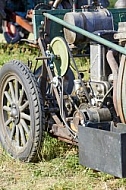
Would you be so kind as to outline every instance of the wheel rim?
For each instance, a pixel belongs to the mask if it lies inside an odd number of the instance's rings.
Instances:
[[[3,126],[5,127],[6,131],[7,138],[9,139],[13,146],[20,149],[25,147],[27,144],[29,138],[30,132],[31,121],[30,108],[28,100],[28,96],[26,93],[22,84],[18,78],[18,77],[10,75],[9,75],[4,78],[3,85],[2,101],[3,119]]]

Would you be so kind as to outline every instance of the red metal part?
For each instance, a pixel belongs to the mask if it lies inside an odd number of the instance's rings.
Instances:
[[[33,25],[27,20],[21,17],[15,13],[9,10],[7,10],[7,14],[9,14],[9,18],[11,18],[11,20],[12,20],[23,28],[25,29],[31,33],[33,33]]]

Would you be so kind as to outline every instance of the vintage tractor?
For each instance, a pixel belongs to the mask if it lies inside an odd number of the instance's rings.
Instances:
[[[57,0],[53,1],[43,1],[36,6],[30,13],[32,18],[34,38],[33,44],[40,48],[39,55],[36,59],[36,64],[33,70],[31,69],[32,65],[28,61],[28,66],[20,61],[16,60],[11,61],[3,66],[0,71],[0,136],[1,144],[10,155],[22,161],[36,161],[39,157],[44,138],[44,132],[48,132],[52,136],[69,143],[76,144],[79,148],[79,156],[80,164],[98,170],[120,177],[126,177],[126,105],[125,101],[126,85],[126,50],[125,46],[126,38],[126,4],[125,0],[118,0],[115,5],[115,9],[107,9],[108,1],[88,1],[82,0],[78,1],[62,0]],[[80,58],[83,60],[89,60],[89,78],[85,79],[85,72],[79,70],[77,62]],[[85,61],[81,64],[84,68]]]

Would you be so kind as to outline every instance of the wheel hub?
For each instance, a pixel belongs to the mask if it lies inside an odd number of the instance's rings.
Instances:
[[[20,116],[19,118],[20,114],[19,109],[17,105],[16,104],[12,104],[11,109],[11,115],[10,113],[11,116],[14,120],[15,124],[18,124],[19,122],[19,120]]]

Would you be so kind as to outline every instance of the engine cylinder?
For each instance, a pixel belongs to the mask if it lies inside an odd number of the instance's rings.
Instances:
[[[82,110],[85,115],[86,120],[88,121],[89,120],[91,122],[100,122],[111,121],[112,120],[111,115],[111,114],[108,108],[100,108],[102,109],[94,108],[89,108],[91,109],[83,110]]]
[[[104,9],[99,9],[99,10],[91,12],[87,11],[83,12],[72,12],[66,13],[64,17],[64,21],[65,21],[73,25],[88,31],[91,32],[97,31],[100,30],[113,30],[113,18],[111,14],[108,10]],[[71,30],[67,29],[64,29],[64,34],[66,41],[70,44],[76,44],[80,42],[84,42],[85,41],[85,37],[82,35],[72,31],[72,28]]]

